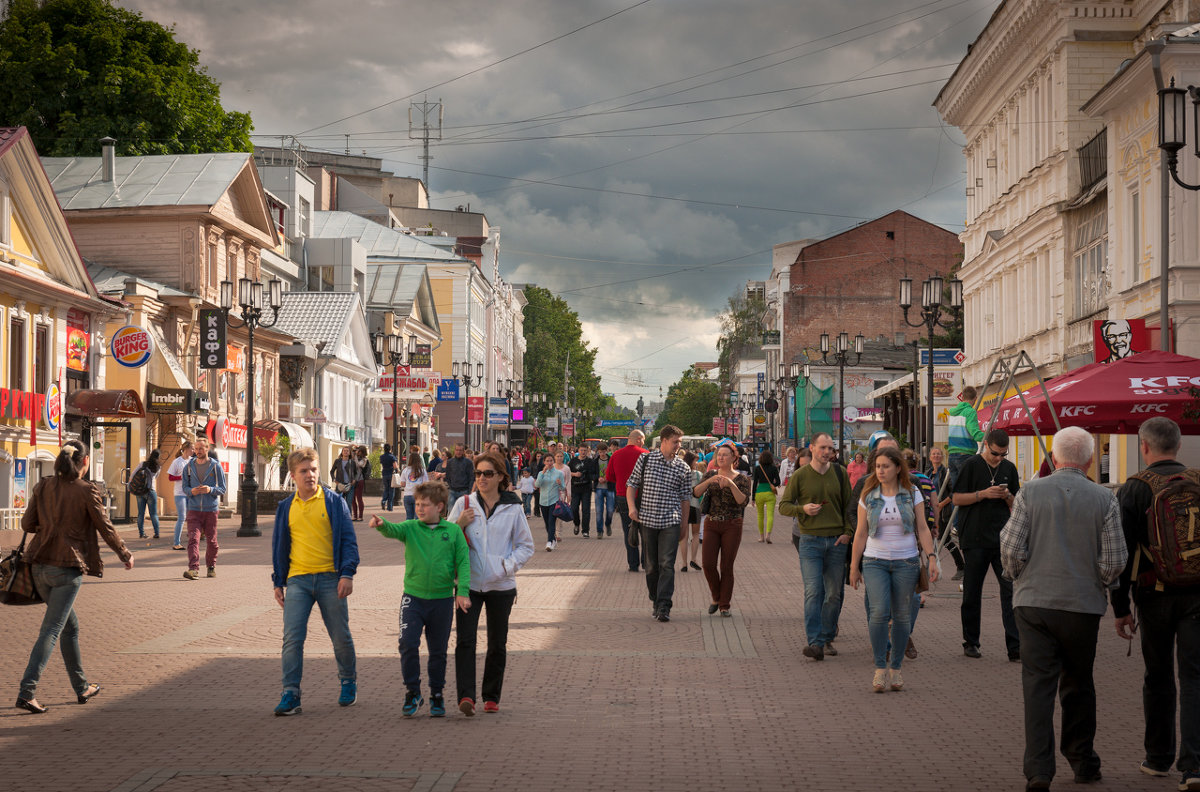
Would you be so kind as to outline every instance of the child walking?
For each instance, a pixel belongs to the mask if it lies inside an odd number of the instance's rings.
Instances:
[[[400,615],[399,649],[403,679],[407,691],[402,709],[403,717],[412,717],[422,706],[419,650],[422,631],[425,635],[430,689],[430,716],[445,717],[444,692],[447,652],[455,607],[465,612],[469,609],[470,564],[467,544],[462,529],[445,519],[449,496],[448,487],[442,481],[430,481],[417,486],[414,494],[417,519],[394,524],[374,515],[369,524],[383,535],[405,543],[405,580]]]

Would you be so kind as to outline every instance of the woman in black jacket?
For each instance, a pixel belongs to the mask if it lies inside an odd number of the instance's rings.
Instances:
[[[768,450],[760,454],[753,473],[753,487],[759,537],[757,541],[770,543],[776,504],[776,488],[780,486],[779,471],[775,464],[773,456]]]

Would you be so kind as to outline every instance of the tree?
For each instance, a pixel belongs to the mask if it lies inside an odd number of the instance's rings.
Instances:
[[[175,40],[173,31],[134,12],[117,7],[107,0],[12,0],[7,16],[0,22],[0,119],[6,125],[26,125],[39,152],[45,156],[97,155],[99,137],[116,137],[118,154],[130,155],[252,151],[249,135],[252,125],[250,115],[222,109],[218,85],[200,64],[198,52]]]
[[[528,302],[524,309],[524,335],[526,342],[524,365],[524,390],[525,394],[544,393],[552,400],[563,400],[565,377],[569,370],[569,385],[575,388],[573,404],[578,409],[590,409],[596,412],[604,406],[604,398],[601,393],[599,377],[594,373],[594,363],[597,350],[584,342],[582,328],[577,313],[571,309],[565,301],[543,288],[531,285],[525,287],[524,292]]]
[[[720,388],[716,382],[707,379],[700,371],[693,367],[685,370],[678,381],[670,386],[662,411],[655,424],[656,431],[669,424],[675,425],[682,430],[685,435],[702,435],[711,432],[713,417],[719,414],[722,407]]]
[[[757,295],[747,296],[743,290],[736,293],[728,299],[727,309],[718,316],[722,332],[717,341],[719,372],[719,382],[727,384],[733,382],[738,362],[743,358],[761,347],[763,320],[766,313],[765,299]]]

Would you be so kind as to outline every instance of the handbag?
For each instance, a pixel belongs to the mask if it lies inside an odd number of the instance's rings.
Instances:
[[[573,515],[570,506],[564,501],[560,499],[551,507],[551,513],[554,519],[565,521],[573,521]]]
[[[391,488],[403,488],[404,486],[403,478],[400,473],[394,472],[391,477]]]
[[[0,563],[0,603],[11,605],[29,605],[42,603],[43,600],[33,582],[31,565],[23,559],[27,534],[23,534],[20,545],[9,553]]]
[[[923,560],[920,564],[920,569],[918,579],[915,588],[915,593],[919,594],[928,591],[930,587],[929,567]]]

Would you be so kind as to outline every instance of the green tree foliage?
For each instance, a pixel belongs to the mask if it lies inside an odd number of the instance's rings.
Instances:
[[[721,334],[717,341],[719,372],[719,382],[731,383],[739,361],[758,352],[761,347],[763,324],[766,308],[764,299],[756,295],[749,298],[742,289],[728,299],[726,310],[719,315]]]
[[[528,303],[524,309],[524,335],[526,342],[524,362],[524,390],[525,394],[544,393],[552,400],[564,400],[565,371],[569,370],[569,384],[575,388],[573,405],[579,409],[590,409],[596,412],[604,405],[599,378],[594,371],[596,349],[583,342],[582,328],[577,313],[571,309],[565,301],[543,288],[530,285],[524,289]]]
[[[198,52],[175,40],[173,31],[134,12],[116,7],[108,0],[12,0],[7,17],[0,21],[0,124],[27,127],[40,154],[47,156],[98,155],[100,137],[116,137],[118,154],[129,155],[251,151],[249,114],[225,111],[220,104],[219,86],[200,64]]]
[[[722,407],[720,388],[716,382],[706,379],[703,373],[694,368],[685,370],[678,381],[670,386],[662,412],[658,417],[654,427],[656,431],[668,424],[676,425],[687,435],[702,435],[712,431],[712,418],[719,413]]]

